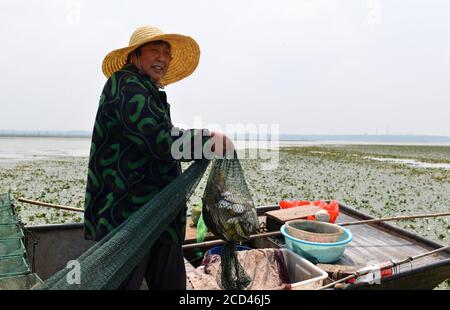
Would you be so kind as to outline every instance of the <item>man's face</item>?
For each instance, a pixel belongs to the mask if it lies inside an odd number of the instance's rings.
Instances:
[[[146,74],[150,77],[152,81],[159,85],[161,80],[167,72],[172,58],[171,53],[170,46],[168,43],[161,41],[151,42],[141,47],[141,53],[135,62],[136,66],[145,74]]]

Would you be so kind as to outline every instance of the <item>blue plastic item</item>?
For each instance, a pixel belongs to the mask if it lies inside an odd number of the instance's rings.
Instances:
[[[303,257],[307,259],[313,263],[329,263],[336,262],[342,255],[345,249],[347,244],[352,241],[352,236],[351,232],[343,227],[340,227],[345,231],[339,238],[337,242],[333,243],[320,243],[307,241],[298,239],[293,237],[288,234],[284,224],[280,229],[285,239],[286,247],[291,250]]]
[[[212,248],[205,253],[205,257],[209,255],[211,255],[215,254],[220,255],[222,251],[223,247],[224,246],[217,246]],[[236,251],[251,250],[251,248],[244,246],[236,245]]]

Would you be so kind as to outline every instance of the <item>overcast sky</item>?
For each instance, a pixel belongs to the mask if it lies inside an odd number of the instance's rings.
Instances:
[[[15,0],[0,2],[0,17],[2,49],[0,63],[3,72],[0,76],[0,129],[31,130],[92,130],[99,97],[106,79],[100,70],[103,57],[111,50],[127,46],[132,31],[142,25],[154,25],[166,32],[186,34],[197,40],[202,52],[199,66],[192,76],[166,88],[172,108],[172,118],[176,125],[193,126],[195,117],[201,117],[204,128],[211,124],[279,124],[281,133],[304,134],[404,134],[450,135],[450,1],[377,0],[357,0],[327,1],[323,0],[221,1],[110,1]]]

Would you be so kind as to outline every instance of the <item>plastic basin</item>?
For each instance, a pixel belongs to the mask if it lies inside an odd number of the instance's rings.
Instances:
[[[340,227],[344,232],[339,238],[337,242],[331,243],[321,243],[308,241],[295,238],[288,234],[288,233],[284,224],[280,229],[285,239],[286,247],[291,250],[303,257],[307,259],[313,263],[331,263],[335,262],[340,259],[345,250],[347,244],[352,241],[352,236],[351,232],[343,227]]]
[[[344,232],[342,228],[338,225],[318,221],[300,220],[293,220],[285,223],[286,231],[289,235],[297,239],[321,243],[333,243],[338,241],[340,237]]]
[[[316,289],[322,286],[324,280],[328,277],[327,273],[299,255],[288,249],[283,248],[279,250],[281,250],[283,254],[284,261],[288,272],[291,283],[291,290],[309,290]]]

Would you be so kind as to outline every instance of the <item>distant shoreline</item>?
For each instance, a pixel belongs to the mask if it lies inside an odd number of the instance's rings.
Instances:
[[[276,148],[282,148],[301,147],[327,145],[369,145],[392,146],[431,146],[450,147],[450,140],[446,141],[432,140],[428,141],[420,140],[401,141],[397,140],[393,140],[389,141],[385,140],[337,140],[295,140],[291,139],[277,140],[235,139],[233,141],[238,149],[250,149],[265,148],[267,147],[271,149]],[[78,141],[90,144],[91,140],[91,136],[0,136],[0,147],[2,142],[15,141],[19,142],[22,138],[25,143],[41,141],[45,143],[52,141],[62,143],[65,141]]]
[[[91,132],[83,131],[26,131],[4,130],[0,130],[0,137],[39,137],[70,138],[74,137],[79,138],[91,138],[92,134]]]
[[[91,139],[91,136],[79,135],[1,135],[0,133],[0,138],[80,138]]]
[[[404,135],[306,135],[280,134],[277,139],[271,140],[271,136],[246,135],[241,134],[231,137],[235,140],[250,141],[273,141],[288,142],[311,143],[316,143],[320,142],[325,143],[342,143],[351,142],[352,144],[357,143],[401,143],[424,144],[436,143],[441,144],[450,144],[450,136]],[[32,131],[12,131],[0,130],[0,138],[82,138],[91,139],[92,136],[90,132],[84,131],[63,131],[59,132],[45,131],[40,131],[36,132]]]

